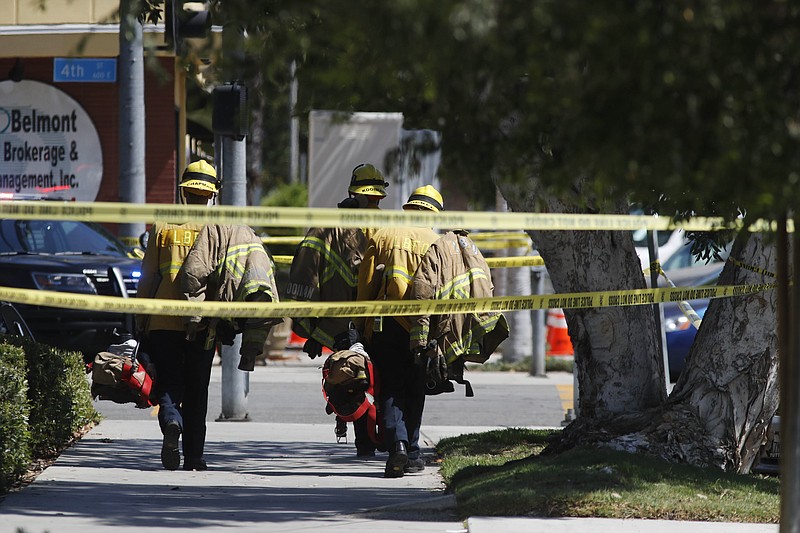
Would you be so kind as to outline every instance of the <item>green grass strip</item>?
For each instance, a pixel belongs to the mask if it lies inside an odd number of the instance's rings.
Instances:
[[[460,516],[509,516],[592,517],[778,523],[780,504],[780,478],[755,475],[738,475],[714,469],[672,464],[656,458],[602,449],[579,448],[554,456],[539,456],[549,439],[556,431],[513,429],[502,430],[443,439],[436,448],[442,459],[442,473],[450,491],[455,492]]]

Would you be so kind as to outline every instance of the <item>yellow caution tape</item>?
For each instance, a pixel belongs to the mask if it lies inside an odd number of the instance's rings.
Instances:
[[[695,329],[699,329],[702,322],[702,318],[686,300],[682,300],[678,302],[678,307],[684,315],[691,323]],[[658,270],[660,274],[667,282],[670,287],[675,288],[676,286],[668,276],[665,271],[658,266]],[[652,263],[657,265],[657,262]]]
[[[486,258],[487,265],[493,268],[506,268],[532,266],[544,266],[544,259],[540,256],[518,256],[514,257],[502,257]]]
[[[136,247],[140,246],[140,243],[138,238],[134,237],[126,237],[122,236],[117,238],[127,246],[132,247]]]
[[[408,226],[445,228],[467,228],[505,230],[531,229],[536,230],[667,230],[679,227],[689,231],[707,231],[740,227],[741,223],[727,224],[720,218],[708,218],[698,217],[675,223],[669,217],[624,215],[528,213],[448,211],[443,212],[359,209],[270,207],[217,206],[209,210],[206,206],[154,204],[134,204],[107,202],[0,201],[0,218],[72,220],[121,223],[163,220],[177,222],[191,221],[205,223],[242,224],[258,227],[339,227],[346,228]],[[774,227],[774,223],[765,222],[749,227],[752,232]]]
[[[479,248],[483,250],[491,250],[513,248],[530,248],[531,242],[527,236],[519,233],[515,233],[519,238],[492,239],[494,240],[484,239],[475,241]],[[262,242],[266,245],[297,245],[303,240],[304,236],[277,236],[275,237],[262,237]]]
[[[728,261],[732,263],[738,267],[765,276],[776,278],[776,274],[772,272],[762,268],[753,266],[742,262],[729,256]]]
[[[303,240],[304,236],[275,236],[273,237],[263,237],[262,242],[267,245],[297,245]]]
[[[517,240],[509,240],[487,241],[475,242],[479,249],[484,250],[494,250],[514,248],[522,248],[531,249],[531,241],[519,239]]]
[[[544,266],[544,260],[539,256],[517,256],[515,257],[504,257],[486,258],[487,265],[493,268],[508,268],[515,267],[538,266]],[[272,255],[274,262],[279,265],[291,265],[294,256],[286,255]]]
[[[236,318],[250,317],[254,318],[315,317],[398,316],[455,314],[562,308],[570,309],[643,305],[687,300],[742,296],[774,288],[776,284],[646,289],[558,294],[446,300],[330,302],[279,302],[253,303],[193,302],[157,299],[110,297],[4,287],[0,287],[0,299],[14,303],[105,312],[179,316],[198,316]]]
[[[730,257],[726,260],[738,267],[764,276],[775,278],[777,277],[775,273],[765,269],[747,264]],[[643,272],[645,276],[649,275],[651,271],[655,270],[661,274],[665,274],[659,261],[657,260],[650,264],[650,267],[644,269]]]
[[[478,232],[469,234],[470,239],[476,242],[491,240],[509,240],[526,239],[530,240],[529,236],[525,233],[521,231],[509,232],[490,232]]]

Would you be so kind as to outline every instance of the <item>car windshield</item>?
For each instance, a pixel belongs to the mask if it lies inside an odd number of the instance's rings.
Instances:
[[[648,231],[645,227],[641,229],[632,232],[633,236],[634,244],[637,247],[648,247],[647,238]],[[673,231],[657,231],[656,234],[657,242],[659,247],[666,245],[669,241]]]
[[[636,247],[648,247],[647,238],[648,231],[647,228],[642,228],[637,230],[632,231],[633,240]],[[675,230],[671,230],[669,231],[659,231],[655,232],[656,236],[657,246],[661,247],[667,244],[672,234]],[[641,216],[645,214],[642,209],[634,207],[630,209],[630,214],[636,216]]]
[[[719,251],[719,257],[712,256],[707,259],[702,259],[691,253],[691,246],[688,244],[683,246],[680,250],[675,253],[663,263],[662,268],[667,271],[681,268],[694,267],[717,262],[726,261],[730,253],[728,249],[729,245]]]
[[[74,221],[17,220],[3,219],[0,223],[0,254],[19,253],[52,254],[98,254],[127,257],[127,249],[113,235],[100,225]]]

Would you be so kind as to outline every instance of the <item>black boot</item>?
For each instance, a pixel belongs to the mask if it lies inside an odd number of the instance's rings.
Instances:
[[[347,443],[347,422],[343,420],[337,416],[336,419],[335,431],[335,435],[337,440],[337,443],[342,442]]]
[[[422,472],[425,468],[425,460],[421,458],[409,459],[403,469],[404,473],[415,473]]]
[[[184,458],[184,462],[183,469],[189,471],[204,471],[208,469],[207,464],[204,458],[190,458],[186,457],[188,458]]]
[[[180,455],[178,442],[181,432],[180,426],[178,422],[173,420],[166,423],[163,433],[164,434],[162,443],[161,456],[162,466],[168,470],[177,470],[180,465]]]
[[[408,462],[407,446],[404,441],[397,441],[390,448],[390,454],[387,460],[384,475],[384,477],[391,478],[396,478],[403,477],[405,467]]]

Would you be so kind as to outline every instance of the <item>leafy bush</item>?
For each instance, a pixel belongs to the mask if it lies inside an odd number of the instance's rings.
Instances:
[[[27,396],[26,364],[24,351],[20,348],[3,342],[0,346],[0,490],[12,485],[25,471],[30,461],[30,433],[28,429],[29,407]]]
[[[261,205],[267,207],[277,207],[281,206],[292,207],[307,207],[308,203],[308,189],[306,185],[301,183],[293,183],[291,184],[281,184],[271,191],[272,192],[261,200]]]
[[[306,185],[301,183],[293,183],[291,184],[282,184],[276,187],[266,196],[260,202],[261,206],[266,207],[308,207],[308,189]],[[267,234],[271,236],[291,236],[304,234],[304,232],[301,228],[289,227],[269,227],[265,228],[256,228],[258,234]],[[276,246],[270,246],[270,251],[275,254],[292,254],[294,251],[294,245],[287,246],[281,245]]]
[[[69,443],[77,431],[90,423],[98,420],[99,416],[93,407],[89,384],[85,374],[85,367],[82,355],[77,352],[65,351],[17,337],[7,337],[6,342],[19,346],[24,350],[27,362],[28,398],[30,409],[29,423],[32,453],[36,456],[46,456],[59,450]]]

